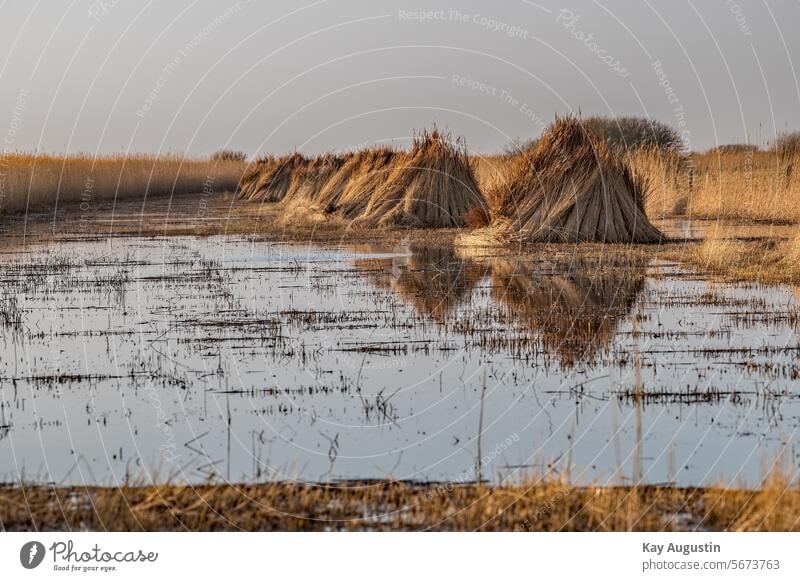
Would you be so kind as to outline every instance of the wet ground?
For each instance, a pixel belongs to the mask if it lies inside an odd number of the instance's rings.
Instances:
[[[397,235],[380,242],[289,243],[241,234],[177,237],[135,233],[135,216],[123,237],[81,237],[78,222],[58,221],[61,238],[9,235],[0,247],[0,481],[108,484],[151,481],[322,481],[393,478],[418,481],[515,481],[542,473],[563,475],[576,483],[756,484],[776,463],[794,470],[798,463],[800,302],[791,288],[719,283],[672,263],[638,254],[611,252],[582,257],[569,249],[494,256]],[[698,226],[672,222],[675,232]]]

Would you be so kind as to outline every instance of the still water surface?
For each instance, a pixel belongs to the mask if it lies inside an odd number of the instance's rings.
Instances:
[[[534,255],[524,258],[472,256],[447,248],[313,247],[226,237],[201,238],[123,238],[99,242],[73,241],[4,249],[0,263],[0,481],[108,485],[155,480],[176,482],[297,480],[314,481],[384,478],[432,481],[519,480],[544,474],[561,474],[577,483],[756,483],[775,464],[794,469],[798,463],[798,299],[792,288],[717,283],[670,263],[608,257],[596,260]]]

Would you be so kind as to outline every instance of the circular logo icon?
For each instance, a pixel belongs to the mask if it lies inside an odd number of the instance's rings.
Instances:
[[[27,569],[33,569],[41,564],[45,556],[45,548],[43,544],[37,541],[30,541],[23,545],[20,551],[20,561],[23,567]]]

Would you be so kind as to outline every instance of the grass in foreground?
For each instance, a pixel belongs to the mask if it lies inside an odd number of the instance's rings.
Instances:
[[[800,490],[783,476],[770,477],[760,490],[711,488],[635,487],[573,487],[557,481],[494,488],[481,485],[422,485],[397,482],[368,482],[328,486],[281,483],[236,486],[230,485],[87,488],[14,487],[0,490],[0,524],[3,530],[215,531],[220,530],[269,530],[294,531],[345,530],[540,531],[670,531],[691,530],[800,531]]]
[[[667,257],[689,264],[701,271],[715,274],[729,280],[752,281],[770,284],[800,284],[800,236],[788,240],[776,238],[762,239],[745,239],[715,235],[711,235],[701,243],[674,247],[665,253]]]
[[[0,213],[19,212],[67,203],[90,204],[97,201],[188,193],[210,193],[235,190],[247,163],[239,159],[222,158],[202,159],[189,159],[176,155],[157,156],[147,155],[112,156],[95,158],[87,155],[66,156],[15,154],[0,154]]]

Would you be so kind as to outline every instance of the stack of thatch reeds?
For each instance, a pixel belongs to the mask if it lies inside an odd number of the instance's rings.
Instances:
[[[308,160],[297,152],[277,158],[270,156],[261,159],[245,172],[239,185],[238,198],[249,201],[264,202],[280,202],[290,189],[295,171],[306,164]]]
[[[646,184],[632,172],[628,164],[605,143],[574,118],[558,119],[532,149],[521,153],[513,162],[506,180],[496,183],[499,190],[488,193],[486,197],[493,201],[491,226],[459,238],[460,243],[470,245],[490,245],[537,242],[562,242],[583,241],[617,243],[649,243],[661,241],[664,237],[648,220],[644,207]]]
[[[350,174],[346,176],[347,181],[341,189],[335,190],[331,188],[326,199],[328,206],[327,210],[331,213],[335,213],[348,220],[354,219],[361,215],[380,186],[387,180],[393,166],[403,153],[387,148],[370,148],[356,153],[351,160]],[[344,168],[341,173],[346,173]]]
[[[368,204],[376,189],[386,180],[392,163],[401,154],[387,148],[369,148],[338,157],[325,154],[310,161],[307,166],[315,165],[317,169],[313,172],[298,170],[296,180],[298,184],[284,202],[284,220],[298,222],[315,222],[332,217],[351,220],[361,215]]]
[[[419,227],[458,227],[466,225],[467,221],[484,222],[488,221],[488,206],[477,184],[463,143],[454,142],[434,129],[432,132],[424,132],[415,139],[411,151],[397,159],[391,172],[370,198],[364,212],[356,219],[356,223],[366,226],[393,225]]]
[[[463,142],[455,142],[435,130],[418,135],[409,152],[400,152],[385,148],[372,148],[341,156],[325,154],[308,160],[296,153],[276,159],[268,157],[259,161],[247,172],[240,185],[239,198],[250,201],[282,202],[286,218],[315,221],[331,216],[353,221],[359,226],[458,227],[468,224],[486,224],[488,220],[488,207],[475,178]]]
[[[333,177],[337,175],[347,160],[347,156],[326,153],[310,159],[295,169],[289,186],[286,193],[280,201],[283,211],[283,223],[312,222],[324,220],[326,204],[322,200],[321,195],[323,190]]]

